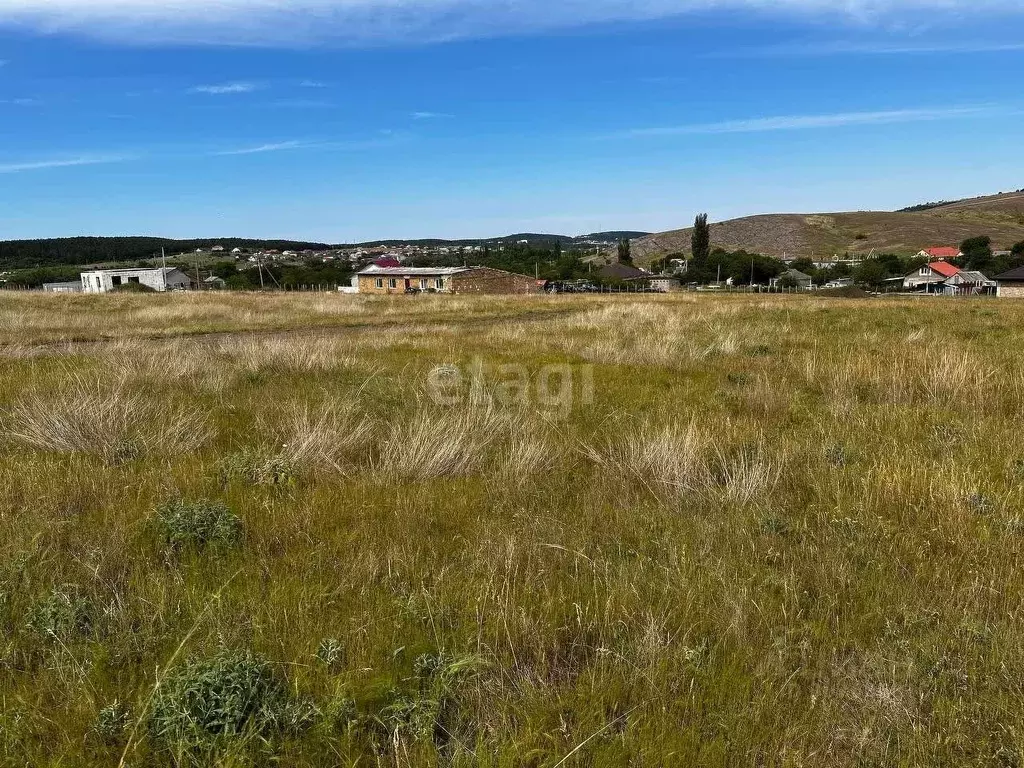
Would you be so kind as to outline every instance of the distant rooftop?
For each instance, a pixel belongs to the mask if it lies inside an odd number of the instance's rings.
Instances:
[[[468,267],[381,267],[373,265],[359,272],[360,275],[372,275],[401,277],[406,276],[449,276],[469,271]]]

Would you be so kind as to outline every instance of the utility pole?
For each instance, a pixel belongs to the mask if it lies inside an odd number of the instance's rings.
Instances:
[[[194,259],[196,274],[196,289],[197,291],[201,290],[201,279],[200,275],[199,266],[198,253],[194,254]]]

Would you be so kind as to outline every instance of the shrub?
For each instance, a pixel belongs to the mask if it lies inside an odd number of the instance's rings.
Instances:
[[[159,745],[178,754],[224,746],[243,735],[266,738],[281,730],[290,718],[287,688],[268,661],[254,654],[223,649],[209,658],[192,660],[170,675],[157,690],[148,720],[150,732]]]
[[[344,658],[344,647],[337,639],[329,638],[322,641],[319,646],[316,653],[316,658],[328,667],[332,668],[337,666],[343,662]]]
[[[80,595],[77,588],[72,585],[55,589],[48,595],[34,605],[29,614],[27,625],[29,629],[43,636],[64,640],[89,634],[93,627],[93,607],[87,599]]]
[[[139,283],[132,283],[124,283],[112,289],[112,293],[127,293],[131,294],[146,293],[156,293],[157,291],[152,287]]]
[[[230,547],[239,543],[243,535],[242,520],[223,503],[203,500],[191,502],[179,500],[163,504],[156,511],[154,523],[163,545],[174,550],[209,546],[220,547]]]
[[[128,731],[131,713],[127,706],[115,700],[113,703],[103,708],[98,714],[92,730],[100,739],[106,742],[116,742],[121,740]]]

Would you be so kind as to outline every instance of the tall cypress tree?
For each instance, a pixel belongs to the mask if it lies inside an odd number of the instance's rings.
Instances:
[[[617,253],[619,263],[632,264],[631,247],[631,242],[627,239],[621,239],[618,244]]]
[[[710,255],[711,249],[711,239],[710,228],[708,224],[708,216],[705,212],[697,216],[695,220],[691,241],[691,248],[693,261],[699,264],[705,263]]]

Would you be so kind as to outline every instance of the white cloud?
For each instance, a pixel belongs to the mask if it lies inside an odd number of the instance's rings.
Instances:
[[[20,24],[45,32],[75,32],[132,43],[159,42],[212,42],[233,44],[278,43],[328,39],[349,43],[376,43],[400,40],[435,41],[579,26],[593,23],[659,19],[707,10],[751,10],[765,13],[810,15],[866,21],[905,18],[934,22],[940,16],[952,17],[1024,13],[1021,0],[554,0],[518,0],[509,3],[490,0],[0,0],[0,23]]]
[[[422,120],[445,119],[452,118],[453,116],[446,113],[442,113],[426,111],[413,112],[411,117],[415,120]]]
[[[191,89],[189,92],[212,95],[226,95],[252,93],[260,88],[255,84],[238,82],[214,85],[207,85],[197,86]]]
[[[299,141],[286,141],[288,142],[271,143],[245,148],[221,151],[212,153],[217,156],[234,156],[258,154],[273,152],[307,148],[315,145]]]
[[[982,117],[1010,114],[1006,109],[992,106],[963,106],[963,107],[834,113],[830,114],[762,117],[689,125],[635,129],[613,136],[617,138],[631,138],[748,133],[835,128],[920,122]]]
[[[869,42],[833,41],[817,43],[796,43],[785,45],[730,50],[709,54],[711,58],[763,57],[774,58],[797,57],[819,57],[839,55],[911,55],[993,53],[1007,53],[1024,52],[1024,43],[1019,42],[1005,43],[990,41],[934,41],[917,43],[904,41],[887,41],[873,40]]]
[[[134,159],[130,156],[122,155],[88,155],[70,158],[35,161],[26,161],[4,164],[0,163],[0,174],[10,174],[38,170],[74,167],[124,162]]]

